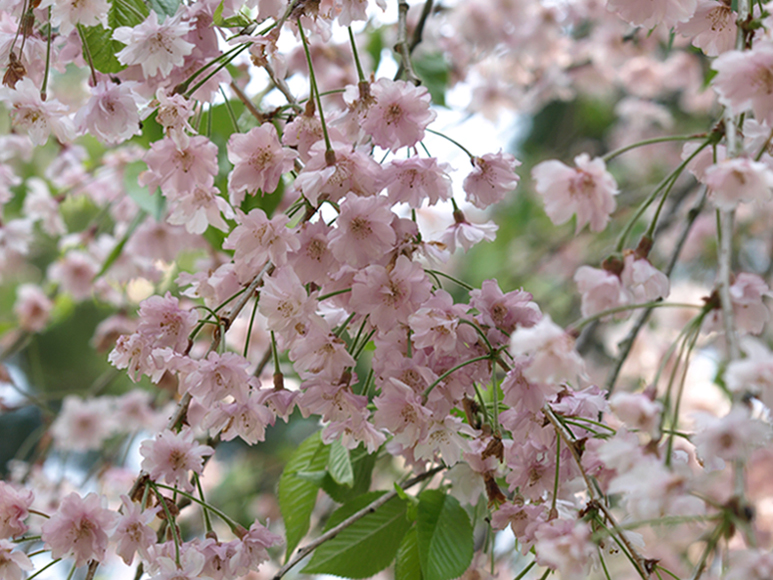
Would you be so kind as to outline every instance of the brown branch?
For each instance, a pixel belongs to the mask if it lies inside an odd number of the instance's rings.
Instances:
[[[272,580],[279,580],[291,569],[310,553],[322,544],[338,535],[339,533],[364,517],[374,512],[380,507],[398,495],[397,491],[391,490],[380,497],[346,519],[339,524],[320,536],[305,547],[299,549],[294,557],[283,566],[274,576]],[[405,490],[418,483],[433,476],[444,468],[443,465],[432,469],[409,480],[400,487]]]
[[[393,48],[394,51],[401,55],[401,64],[395,77],[395,81],[403,74],[407,81],[420,86],[421,81],[416,74],[411,61],[411,49],[408,44],[407,35],[407,15],[409,8],[407,0],[399,0],[398,11],[398,30],[397,41]]]

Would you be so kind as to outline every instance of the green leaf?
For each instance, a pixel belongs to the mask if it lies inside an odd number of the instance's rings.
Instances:
[[[415,526],[405,535],[401,544],[398,550],[395,566],[395,580],[422,580],[422,576],[419,555],[417,532]]]
[[[150,11],[147,5],[141,0],[111,0],[111,5],[108,14],[108,24],[111,29],[115,29],[122,26],[134,27],[143,22],[149,16]]]
[[[329,448],[321,442],[319,431],[302,442],[288,462],[280,478],[278,486],[278,499],[281,513],[285,524],[286,536],[286,558],[287,560],[309,530],[310,518],[315,505],[319,488],[318,484],[297,476],[298,472],[306,472],[323,471],[327,465]]]
[[[157,13],[160,17],[169,16],[173,16],[177,11],[180,4],[180,0],[149,0],[150,8]]]
[[[165,214],[165,199],[159,192],[151,193],[147,187],[139,184],[139,174],[146,169],[146,164],[141,161],[136,161],[126,166],[124,173],[124,186],[128,194],[138,205],[142,209],[153,217],[158,223],[162,220]]]
[[[410,525],[405,516],[407,503],[395,496],[374,512],[365,516],[319,547],[314,553],[310,562],[302,572],[308,574],[330,574],[347,578],[369,578],[389,566],[394,559],[401,542]],[[335,511],[324,529],[329,530],[356,512],[370,504],[386,492],[372,492],[360,496]]]
[[[427,54],[413,60],[413,66],[418,76],[431,95],[433,103],[438,105],[445,106],[445,91],[448,85],[450,77],[450,67],[442,52],[436,52]]]
[[[295,473],[296,477],[305,481],[310,482],[314,484],[318,487],[320,487],[327,473],[326,471],[299,471]]]
[[[354,480],[354,476],[352,466],[350,459],[349,450],[344,447],[338,440],[334,440],[331,444],[330,451],[330,455],[328,463],[328,471],[335,482],[346,487],[352,487]]]
[[[368,492],[370,488],[372,472],[377,458],[377,453],[369,454],[366,447],[361,445],[350,452],[350,460],[352,467],[354,478],[353,484],[349,487],[335,482],[329,473],[323,482],[323,489],[333,500],[339,503],[345,503],[364,493]]]
[[[419,495],[417,527],[417,542],[422,573],[425,580],[450,580],[459,577],[465,572],[472,560],[473,552],[473,531],[469,517],[456,499],[439,490],[426,490]]]
[[[108,74],[116,73],[123,70],[127,67],[120,63],[116,57],[115,54],[121,50],[124,45],[116,41],[112,40],[113,31],[98,25],[96,26],[82,27],[83,34],[83,38],[88,48],[94,67],[100,72]],[[84,59],[88,61],[85,48],[84,46]]]

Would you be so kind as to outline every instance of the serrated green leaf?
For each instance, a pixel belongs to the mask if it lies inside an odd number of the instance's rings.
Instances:
[[[134,27],[143,22],[149,16],[150,11],[147,5],[141,0],[111,0],[108,15],[108,24],[111,29],[115,29],[122,26]]]
[[[420,565],[417,534],[415,526],[405,535],[397,553],[395,568],[395,580],[422,580],[421,565]]]
[[[146,164],[141,161],[136,161],[126,166],[124,173],[124,186],[128,194],[138,205],[143,210],[154,217],[157,222],[161,221],[165,214],[165,199],[160,192],[151,193],[147,187],[139,184],[139,176],[146,168]]]
[[[310,518],[316,502],[319,485],[296,476],[298,472],[304,472],[323,471],[327,465],[329,448],[321,442],[319,431],[302,442],[288,462],[279,480],[278,489],[278,498],[280,510],[284,521],[286,534],[286,558],[287,560],[309,530]]]
[[[377,453],[369,454],[366,448],[362,444],[350,452],[350,459],[354,476],[354,481],[353,486],[349,487],[336,483],[330,475],[328,474],[323,482],[323,489],[333,500],[339,503],[345,503],[369,491],[371,483],[372,472],[377,458]]]
[[[326,476],[327,472],[323,470],[318,471],[300,471],[295,473],[295,476],[302,480],[310,482],[314,484],[318,487],[321,486],[322,482]]]
[[[395,496],[374,512],[365,516],[319,547],[314,553],[310,562],[301,572],[309,574],[330,574],[347,578],[369,578],[389,566],[394,559],[401,542],[410,525],[405,516],[407,503]],[[344,505],[333,513],[325,528],[329,530],[380,497],[385,492],[372,492],[363,495]]]
[[[413,60],[413,66],[422,83],[428,90],[432,98],[433,103],[441,106],[445,106],[445,92],[449,82],[450,76],[450,67],[443,53],[438,52],[423,55],[419,58]]]
[[[150,8],[160,16],[173,16],[177,11],[180,4],[180,0],[149,0]]]
[[[419,495],[417,522],[417,542],[421,568],[424,580],[449,580],[460,577],[471,563],[474,549],[472,527],[468,515],[456,499],[439,490],[426,490]]]
[[[118,73],[127,67],[120,63],[116,57],[115,54],[121,50],[124,45],[116,41],[112,40],[113,31],[98,25],[96,26],[82,27],[82,39],[86,46],[84,46],[84,59],[88,61],[87,49],[91,57],[95,69],[106,74]]]
[[[354,476],[351,462],[349,452],[338,440],[334,440],[331,444],[330,449],[330,454],[328,464],[328,471],[335,482],[346,487],[352,487],[354,480]]]

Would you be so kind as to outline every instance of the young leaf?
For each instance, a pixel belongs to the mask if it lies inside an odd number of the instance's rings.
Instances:
[[[319,547],[314,553],[310,562],[301,573],[308,574],[330,574],[347,578],[369,578],[389,566],[394,559],[401,542],[410,525],[405,516],[407,503],[395,496],[374,512],[365,516]],[[383,492],[372,492],[360,496],[335,511],[324,529],[329,530],[385,493]]]
[[[422,580],[421,565],[420,565],[417,534],[415,526],[405,535],[401,544],[398,550],[395,566],[395,580]]]
[[[449,580],[460,577],[469,566],[473,555],[473,532],[469,517],[456,499],[439,490],[426,490],[419,495],[417,527],[417,543],[421,568],[424,580]]]
[[[120,72],[127,67],[120,63],[114,54],[123,48],[122,44],[112,40],[113,31],[110,29],[106,29],[100,25],[83,27],[83,39],[88,48],[94,66],[96,70],[107,74]],[[87,58],[84,46],[84,59],[88,59]]]
[[[173,16],[176,12],[180,4],[180,0],[149,0],[150,7],[157,13],[161,20],[166,16]]]
[[[321,442],[319,431],[308,438],[300,445],[286,465],[278,483],[278,499],[281,513],[284,520],[286,532],[286,558],[288,559],[309,529],[311,514],[315,505],[319,487],[318,483],[298,477],[297,473],[320,471],[324,470],[328,461],[329,448]]]
[[[360,495],[369,491],[371,483],[372,472],[377,458],[377,453],[369,454],[367,449],[361,445],[350,452],[350,460],[352,467],[354,479],[353,484],[349,486],[342,485],[334,481],[329,472],[325,478],[322,485],[325,492],[335,501],[339,503],[345,503],[352,500]]]
[[[142,0],[112,0],[110,8],[108,12],[108,26],[113,29],[123,26],[133,27],[143,22],[149,15],[149,9]]]
[[[350,459],[349,450],[344,447],[338,440],[334,440],[331,444],[330,449],[330,455],[328,463],[328,471],[335,482],[346,487],[351,487],[354,482],[354,476],[352,466]]]

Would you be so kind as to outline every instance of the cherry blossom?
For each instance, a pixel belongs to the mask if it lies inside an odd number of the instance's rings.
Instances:
[[[189,480],[190,472],[201,473],[203,466],[203,458],[214,453],[214,449],[208,446],[199,444],[194,440],[193,432],[187,427],[177,433],[167,429],[156,435],[155,439],[143,441],[140,447],[140,452],[143,457],[142,468],[153,480],[163,478],[166,483],[177,486],[187,491],[193,491],[193,485]]]
[[[467,200],[480,209],[484,209],[490,205],[502,201],[507,194],[514,190],[519,181],[519,177],[515,172],[515,168],[521,163],[511,155],[501,151],[495,154],[486,154],[481,157],[475,157],[471,159],[474,169],[463,181],[463,186]]]
[[[28,527],[24,520],[29,516],[29,510],[34,499],[34,495],[32,491],[28,489],[18,489],[10,484],[0,480],[0,539],[14,538],[20,536],[26,532]]]
[[[169,75],[174,67],[183,65],[184,57],[192,53],[195,46],[182,38],[190,29],[190,23],[182,21],[183,11],[178,11],[174,17],[166,16],[163,22],[159,23],[157,13],[152,9],[149,15],[145,21],[134,27],[121,26],[115,29],[113,38],[127,46],[115,55],[121,63],[128,65],[141,65],[143,75],[147,78],[159,74],[165,77]]]
[[[425,128],[436,118],[436,113],[430,109],[431,96],[425,87],[417,87],[405,81],[393,81],[382,77],[370,87],[371,93],[376,102],[366,110],[362,123],[363,130],[371,136],[375,144],[381,147],[394,150],[406,146],[412,146],[424,138]]]
[[[283,147],[279,141],[275,127],[268,122],[244,134],[233,133],[228,144],[228,159],[235,166],[229,177],[230,202],[234,205],[239,205],[243,199],[245,191],[253,194],[259,189],[264,194],[274,192],[282,175],[293,168],[293,163],[298,154],[291,150]]]
[[[75,558],[75,566],[79,567],[91,560],[101,561],[105,559],[108,543],[108,536],[116,522],[117,516],[103,506],[104,499],[94,493],[90,493],[83,498],[76,493],[72,493],[64,497],[56,513],[42,525],[42,540],[51,550],[52,557],[58,558],[71,556]]]
[[[14,550],[15,546],[12,542],[4,539],[0,539],[0,573],[5,580],[22,580],[26,577],[25,572],[33,570],[33,566],[27,554],[19,550]]]
[[[58,101],[54,99],[43,101],[40,95],[40,91],[30,78],[25,78],[17,82],[13,90],[5,87],[0,88],[0,97],[10,105],[10,116],[13,123],[17,128],[29,135],[35,146],[45,145],[52,131],[59,141],[66,143],[72,140],[75,132],[73,123],[68,116],[68,108]]]
[[[558,225],[567,222],[574,213],[577,217],[576,234],[588,223],[592,232],[599,232],[605,228],[616,205],[614,197],[619,192],[615,180],[606,170],[604,161],[597,158],[592,160],[588,154],[581,154],[574,159],[576,169],[571,168],[556,160],[542,162],[532,169],[532,176],[536,183],[535,188],[543,197],[545,204],[545,210],[553,223]]]
[[[731,108],[736,114],[752,110],[757,120],[773,124],[773,100],[770,96],[773,85],[773,42],[765,40],[756,43],[751,50],[745,51],[732,50],[721,54],[713,63],[712,68],[718,72],[712,83],[721,103]]]
[[[75,123],[80,131],[92,134],[101,140],[110,144],[123,142],[141,132],[139,110],[140,98],[133,90],[135,83],[127,82],[117,84],[107,80],[101,80],[92,90],[92,95],[87,104],[79,110],[75,117]]]

